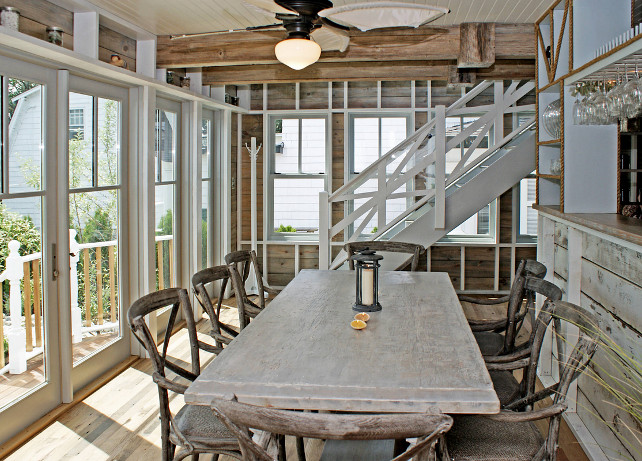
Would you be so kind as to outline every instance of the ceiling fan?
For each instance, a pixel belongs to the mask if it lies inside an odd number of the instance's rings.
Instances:
[[[432,21],[448,13],[449,9],[435,6],[397,2],[368,2],[351,4],[335,8],[330,0],[242,0],[248,5],[269,16],[273,16],[279,22],[271,24],[225,31],[177,36],[172,38],[179,38],[188,36],[214,34],[245,31],[255,31],[284,28],[287,32],[287,37],[275,46],[275,53],[278,60],[284,64],[296,70],[300,70],[317,61],[322,51],[346,51],[350,41],[349,31],[351,27],[365,31],[378,28],[401,27],[417,27]]]

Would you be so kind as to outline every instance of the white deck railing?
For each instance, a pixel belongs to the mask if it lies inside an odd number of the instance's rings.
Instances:
[[[10,310],[10,326],[4,331],[4,322],[0,320],[0,375],[5,373],[18,374],[27,371],[27,361],[43,352],[44,325],[42,311],[43,297],[41,281],[41,266],[42,254],[39,252],[21,256],[19,252],[20,243],[13,239],[9,244],[9,253],[5,265],[6,269],[0,276],[0,312],[2,311],[3,295],[2,289],[4,280],[10,284],[9,306]],[[117,331],[119,327],[119,318],[117,298],[117,287],[116,240],[81,244],[76,241],[76,231],[72,229],[70,233],[70,267],[72,338],[72,343],[78,343],[92,333],[104,331]],[[164,287],[163,265],[166,255],[164,242],[167,242],[168,249],[167,260],[170,270],[170,280],[173,280],[173,236],[156,236],[159,280],[160,290]],[[79,302],[79,283],[81,279],[84,286],[84,301],[82,307]],[[8,342],[9,356],[8,365],[5,359],[5,347],[2,339],[6,336]],[[103,249],[107,250],[107,274],[103,274]],[[109,294],[108,306],[104,305],[103,290],[108,290]],[[78,274],[78,263],[83,259],[82,274]],[[92,300],[96,308],[96,314],[92,313]],[[94,261],[91,260],[91,252],[94,252]],[[91,287],[95,281],[95,289]]]
[[[331,264],[331,242],[338,240],[346,242],[362,239],[363,232],[377,214],[376,229],[366,237],[375,241],[429,202],[433,203],[435,210],[435,229],[442,229],[445,225],[445,211],[446,188],[481,163],[533,123],[534,118],[523,120],[519,127],[507,136],[502,138],[504,114],[535,112],[535,105],[516,105],[520,100],[535,88],[533,82],[520,83],[515,80],[504,92],[503,84],[484,81],[449,107],[439,106],[435,107],[435,117],[331,195],[326,192],[320,192],[319,265],[320,269],[335,268],[341,265],[345,258],[341,253]],[[476,119],[462,126],[459,132],[447,140],[446,121],[450,117],[475,117]],[[472,140],[447,176],[446,171],[447,154],[467,140]],[[494,103],[485,105],[465,106],[494,85]],[[405,207],[391,216],[387,206],[388,200],[404,199]],[[343,216],[333,225],[331,212],[340,213],[343,203]],[[481,155],[479,146],[484,139],[488,139],[488,148],[484,147]],[[377,185],[372,190],[368,190],[368,183]],[[489,136],[494,127],[495,136]]]

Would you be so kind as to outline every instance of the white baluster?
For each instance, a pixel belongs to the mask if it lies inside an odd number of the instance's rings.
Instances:
[[[10,309],[11,325],[7,332],[9,347],[9,372],[12,374],[18,374],[23,373],[27,370],[26,347],[26,336],[22,326],[22,309],[20,283],[23,277],[23,261],[18,251],[20,247],[20,242],[13,240],[8,243],[9,249],[9,254],[6,260],[6,269],[0,276],[0,281],[9,280],[10,284]]]
[[[82,342],[82,327],[81,310],[78,303],[78,278],[77,267],[80,256],[80,246],[76,239],[77,230],[69,229],[70,239],[69,247],[70,249],[70,279],[71,301],[72,336],[72,343],[78,343]]]

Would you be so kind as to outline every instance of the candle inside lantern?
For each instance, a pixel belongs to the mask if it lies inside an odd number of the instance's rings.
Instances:
[[[374,282],[374,274],[373,269],[364,269],[362,273],[361,298],[362,305],[372,305],[374,300],[373,298]]]

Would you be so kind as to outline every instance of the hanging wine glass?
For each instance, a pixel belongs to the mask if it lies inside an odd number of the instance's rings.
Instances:
[[[623,81],[620,74],[618,74],[615,86],[606,94],[607,111],[609,116],[615,119],[619,119],[624,118],[623,110],[624,106],[623,95],[623,87],[624,89]]]
[[[637,63],[634,76],[625,85],[623,91],[624,115],[628,118],[635,118],[640,112],[642,101],[642,82],[639,77]]]
[[[573,121],[574,125],[579,125],[583,124],[582,122],[584,107],[583,101],[580,101],[579,96],[577,96],[573,105],[572,111],[573,117]]]

